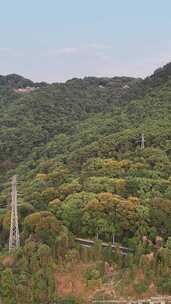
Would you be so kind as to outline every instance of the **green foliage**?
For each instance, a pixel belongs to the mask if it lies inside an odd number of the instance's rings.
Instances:
[[[55,294],[53,259],[71,262],[77,258],[77,250],[68,231],[78,236],[95,238],[96,234],[105,241],[117,240],[116,241],[136,248],[136,256],[128,259],[133,269],[143,261],[145,270],[150,266],[159,278],[162,292],[170,292],[170,276],[169,267],[170,263],[171,209],[171,114],[170,107],[171,63],[144,80],[123,77],[74,79],[63,84],[48,85],[44,83],[36,84],[17,75],[0,76],[0,121],[1,125],[0,138],[0,248],[5,248],[9,233],[10,213],[7,207],[10,202],[10,186],[6,184],[13,173],[17,174],[22,181],[18,186],[20,195],[18,199],[19,219],[22,249],[17,254],[17,261],[11,270],[2,265],[1,280],[3,303],[30,303],[28,299],[36,304],[41,302],[46,303],[59,295]],[[40,87],[30,93],[18,93],[14,90],[27,87]],[[121,260],[115,258],[110,250],[106,254],[111,262],[115,260],[121,268]],[[146,283],[135,286],[138,293],[144,293],[147,289]],[[151,253],[152,247],[156,248],[155,258],[150,256],[152,262],[148,263],[147,253]],[[140,149],[140,139],[143,132],[145,136],[145,149]],[[162,245],[154,241],[157,236],[163,237]],[[74,303],[75,299],[65,299],[66,303]]]
[[[37,238],[53,247],[53,245],[55,240],[57,236],[60,232],[62,227],[61,226],[54,216],[54,215],[49,212],[45,211],[41,211],[43,212],[36,212],[27,216],[24,220],[23,225],[23,233],[25,238],[29,237],[30,234],[34,234]]]
[[[158,284],[159,291],[165,294],[165,293],[167,294],[171,294],[171,275],[167,275],[163,276],[159,279]]]
[[[69,295],[71,296],[68,296],[61,300],[63,304],[78,304],[85,303],[80,299],[75,298],[73,295]],[[60,301],[59,302],[60,304]]]
[[[141,282],[139,283],[134,285],[136,292],[139,294],[145,293],[148,289],[148,284],[145,282]]]
[[[2,272],[0,278],[1,287],[0,290],[0,296],[4,304],[16,304],[15,287],[14,277],[12,272],[10,268],[8,268],[3,271]]]
[[[94,269],[90,268],[92,269],[88,269],[85,274],[85,278],[88,280],[90,280],[99,279],[100,277],[100,272],[98,270]]]

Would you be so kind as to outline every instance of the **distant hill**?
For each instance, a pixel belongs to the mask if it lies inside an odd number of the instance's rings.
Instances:
[[[146,173],[139,173],[143,176],[161,178],[167,179],[171,165],[170,161],[171,145],[171,115],[170,107],[171,63],[157,70],[149,77],[144,80],[127,77],[99,78],[93,77],[87,77],[83,79],[72,79],[64,83],[56,83],[49,85],[44,83],[36,90],[27,94],[16,94],[13,89],[31,87],[38,85],[33,82],[15,74],[0,77],[0,88],[11,88],[6,91],[0,91],[0,165],[2,172],[0,179],[4,179],[4,174],[11,174],[11,170],[19,170],[20,174],[27,175],[27,171],[20,171],[20,165],[25,166],[30,162],[35,162],[34,166],[36,167],[41,159],[55,159],[66,164],[75,171],[82,171],[86,162],[93,158],[101,158],[124,159],[134,162],[147,162]],[[142,160],[138,152],[142,132],[145,137],[146,157]],[[150,163],[146,160],[147,155],[151,158]]]
[[[54,136],[64,132],[72,134],[77,126],[78,123],[94,113],[98,113],[102,112],[106,113],[112,109],[113,105],[127,98],[128,92],[136,86],[136,79],[124,77],[106,78],[97,78],[73,79],[65,83],[59,84],[46,85],[29,94],[14,94],[14,91],[11,92],[11,88],[19,88],[27,86],[36,86],[36,84],[19,76],[13,75],[4,77],[4,87],[10,87],[10,94],[2,93],[0,100],[0,104],[1,112],[5,111],[5,115],[0,116],[0,122],[3,127],[0,132],[0,139],[2,143],[0,150],[0,159],[8,158],[16,161],[28,156],[32,148],[46,143]]]
[[[0,84],[1,88],[3,86],[11,88],[16,88],[30,86],[34,86],[34,83],[30,80],[16,74],[10,74],[6,76],[0,76]]]
[[[64,133],[72,135],[77,129],[79,123],[97,113],[109,113],[116,107],[123,105],[119,110],[118,118],[125,110],[125,106],[132,100],[143,98],[149,94],[156,94],[156,91],[152,91],[153,89],[158,90],[167,84],[171,76],[171,63],[159,69],[151,76],[144,80],[127,77],[99,78],[93,77],[87,77],[83,79],[72,79],[64,83],[56,83],[49,85],[43,82],[39,83],[35,83],[32,81],[15,74],[4,76],[0,76],[0,110],[1,108],[0,122],[1,126],[0,137],[1,144],[0,149],[0,160],[5,159],[19,161],[29,156],[31,149],[47,144],[54,136]],[[14,89],[21,89],[28,87],[39,87],[39,89],[29,94],[15,94]],[[134,113],[135,119],[138,118],[138,114]],[[142,117],[144,111],[142,108]],[[166,97],[168,92],[166,91]]]
[[[45,82],[35,83],[34,82],[19,75],[15,74],[10,74],[6,76],[4,76],[0,75],[0,89],[3,88],[14,89],[30,87],[43,87],[48,85]]]
[[[165,66],[158,69],[146,80],[150,80],[156,84],[156,85],[159,84],[163,83],[169,80],[170,78],[171,80],[171,63],[166,64]]]

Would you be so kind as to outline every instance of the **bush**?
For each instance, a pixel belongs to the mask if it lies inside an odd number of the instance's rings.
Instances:
[[[81,304],[82,302],[82,300],[79,300],[74,297],[75,296],[69,295],[71,296],[67,296],[63,301],[62,299],[62,304]]]
[[[88,269],[85,274],[85,278],[88,280],[96,280],[100,278],[100,271],[99,271],[96,269]]]
[[[166,276],[159,279],[158,286],[159,292],[171,294],[171,275],[167,276]]]
[[[134,287],[137,293],[140,294],[144,293],[148,290],[148,286],[146,282],[141,282],[136,284],[135,283]]]

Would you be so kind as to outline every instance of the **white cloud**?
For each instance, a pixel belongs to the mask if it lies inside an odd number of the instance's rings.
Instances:
[[[72,47],[68,47],[53,49],[47,51],[44,55],[49,56],[47,55],[57,56],[66,55],[70,55],[79,54],[91,51],[91,53],[94,49],[94,51],[101,50],[108,50],[113,48],[111,47],[113,46],[109,45],[94,43],[91,43],[80,46]]]
[[[72,54],[76,53],[79,49],[80,48],[72,47],[64,47],[66,48],[62,48],[51,50],[48,51],[48,54],[53,55],[63,55]]]
[[[2,57],[6,56],[10,57],[8,56],[13,57],[18,57],[23,56],[23,52],[20,51],[15,49],[2,47],[1,49],[0,47],[0,56]]]
[[[10,53],[11,49],[9,48],[0,48],[0,54],[5,54]]]
[[[99,50],[112,49],[112,46],[110,45],[103,44],[93,43],[89,43],[91,44],[87,44],[87,48],[93,49],[92,48]]]

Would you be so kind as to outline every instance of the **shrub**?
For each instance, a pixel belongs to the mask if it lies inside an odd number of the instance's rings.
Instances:
[[[159,279],[158,284],[158,288],[160,292],[165,293],[171,294],[171,275],[167,276],[165,276]]]
[[[134,287],[137,293],[140,294],[146,292],[148,290],[148,286],[146,282],[141,282],[136,284],[135,283]]]

